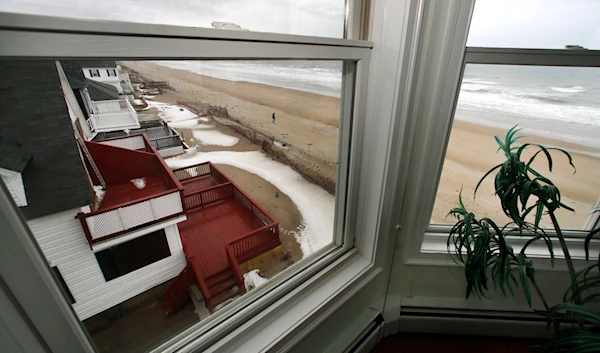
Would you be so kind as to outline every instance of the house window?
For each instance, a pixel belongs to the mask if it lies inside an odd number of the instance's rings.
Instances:
[[[73,296],[70,290],[60,272],[57,266],[53,266],[51,269],[53,273],[61,288],[69,300],[71,304],[77,303]]]
[[[106,281],[110,281],[163,259],[171,255],[164,230],[160,230],[132,240],[95,253],[96,258]]]
[[[108,69],[106,70],[109,77],[113,76],[115,77],[117,76],[116,69]]]
[[[93,69],[95,70],[89,69],[91,70],[88,70],[90,74],[91,77],[100,77],[100,74],[98,69]]]

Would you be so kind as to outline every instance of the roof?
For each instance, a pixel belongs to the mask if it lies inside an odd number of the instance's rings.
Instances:
[[[87,87],[86,79],[83,74],[82,68],[79,62],[73,61],[61,61],[60,63],[72,89],[78,89]]]
[[[93,80],[86,79],[87,87],[90,98],[94,101],[112,100],[119,99],[119,94],[118,90],[114,86],[101,82]]]
[[[25,169],[32,157],[26,157],[18,154],[10,155],[4,153],[0,155],[0,168],[7,169],[15,172],[22,173]]]
[[[0,152],[0,165],[9,170],[20,169],[27,196],[28,205],[19,209],[28,220],[66,210],[89,205],[92,197],[74,135],[64,96],[54,61],[8,61],[0,65],[0,77],[10,77],[10,80],[0,80]],[[24,165],[24,159],[29,161]]]
[[[82,68],[116,68],[117,66],[115,61],[113,60],[88,60],[86,61],[78,61]]]

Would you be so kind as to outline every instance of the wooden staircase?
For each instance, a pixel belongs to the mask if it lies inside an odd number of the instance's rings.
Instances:
[[[208,289],[210,299],[207,302],[207,306],[210,312],[214,312],[216,307],[226,301],[239,295],[243,294],[246,291],[238,285],[231,267],[205,279],[206,286]]]

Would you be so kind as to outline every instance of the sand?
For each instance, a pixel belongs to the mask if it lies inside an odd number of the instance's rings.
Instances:
[[[290,154],[299,161],[310,166],[312,172],[335,182],[336,166],[322,162],[328,159],[337,159],[337,152],[339,116],[339,99],[248,82],[235,82],[211,78],[188,72],[175,70],[148,62],[122,62],[125,66],[130,67],[149,79],[168,80],[178,92],[161,95],[157,100],[175,103],[179,100],[192,100],[226,107],[231,117],[259,132],[272,137],[279,141],[298,148],[311,149],[311,155],[322,157],[310,160],[305,153]],[[432,217],[434,223],[450,224],[454,221],[445,215],[457,204],[458,194],[462,186],[465,202],[479,216],[489,216],[501,222],[506,221],[493,192],[493,179],[488,179],[478,193],[476,201],[473,201],[473,190],[478,181],[488,169],[501,162],[504,156],[495,153],[497,148],[493,135],[504,136],[507,130],[479,125],[457,119],[454,124],[438,195]],[[529,137],[523,142],[535,142],[565,148],[572,152],[577,171],[574,175],[565,158],[557,154],[553,173],[549,173],[541,158],[534,166],[552,179],[562,192],[564,202],[576,210],[574,214],[565,210],[559,211],[558,218],[563,228],[568,229],[582,228],[588,218],[600,195],[599,158],[600,150],[547,137],[537,136],[530,130],[525,132]],[[457,114],[469,115],[470,120],[477,120],[476,113],[458,109]],[[519,121],[514,117],[498,117],[498,122]],[[271,115],[274,111],[277,116],[277,123],[271,123]],[[247,150],[240,146],[236,145],[231,150]],[[549,220],[545,218],[543,225],[550,225]],[[231,136],[241,136],[230,131]],[[217,146],[212,150],[221,150]]]
[[[480,178],[492,167],[502,162],[504,158],[501,152],[496,153],[498,146],[494,140],[494,136],[504,137],[506,130],[493,128],[455,120],[432,218],[434,223],[452,223],[452,218],[444,218],[449,210],[457,205],[459,190],[463,187],[463,198],[468,209],[475,213],[478,217],[487,216],[502,223],[507,221],[499,205],[498,199],[494,195],[493,176],[488,178],[479,189],[475,201],[473,201],[473,191]],[[536,136],[530,131],[524,131],[525,138],[522,143],[538,143],[548,146],[555,146],[569,150],[573,157],[577,172],[573,175],[573,169],[569,166],[567,158],[553,151],[553,173],[548,172],[548,166],[544,159],[538,157],[534,163],[534,168],[553,181],[561,191],[564,203],[575,209],[575,214],[563,209],[556,214],[563,229],[581,229],[587,220],[600,195],[600,159],[585,152],[599,152],[592,148],[553,139]],[[542,224],[549,227],[551,225],[549,217],[545,216]],[[523,155],[528,160],[535,150],[531,149]]]

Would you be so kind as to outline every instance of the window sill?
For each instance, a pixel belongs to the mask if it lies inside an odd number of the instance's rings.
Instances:
[[[308,280],[304,282],[270,306],[209,347],[202,346],[207,340],[201,336],[176,352],[190,352],[202,350],[206,352],[247,352],[284,351],[292,347],[309,334],[312,330],[361,289],[375,279],[381,270],[359,255],[357,250],[352,250]]]
[[[447,244],[448,233],[438,232],[426,232],[421,247],[420,252],[414,256],[409,256],[405,263],[409,265],[450,266],[459,266],[452,259],[448,253]],[[584,246],[584,238],[576,237],[568,237],[566,242],[576,266],[586,266]],[[557,265],[553,268],[548,261],[541,261],[539,268],[542,270],[567,270],[566,266],[561,266],[563,257],[560,245],[557,238],[553,238],[553,246]],[[543,240],[528,246],[527,256],[533,259],[548,260],[550,255]],[[515,252],[519,252],[521,248],[528,239],[515,236],[509,238]],[[600,241],[592,241],[590,245],[590,253],[594,254],[600,251]]]

